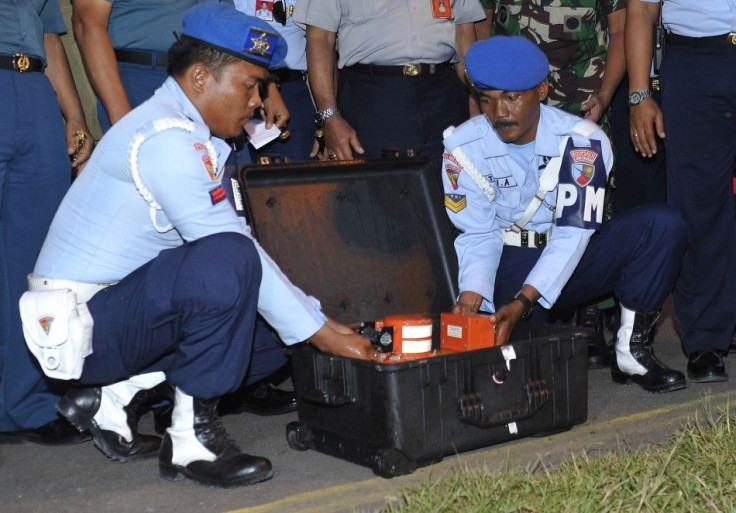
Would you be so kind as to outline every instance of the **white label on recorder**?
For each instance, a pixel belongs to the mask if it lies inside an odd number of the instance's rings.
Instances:
[[[518,428],[516,423],[514,422],[512,422],[508,424],[509,433],[512,434],[518,434]]]
[[[510,361],[517,358],[514,349],[512,345],[506,345],[501,347],[502,354],[506,362],[506,367],[510,372]]]
[[[463,334],[463,330],[462,326],[456,325],[452,325],[448,324],[447,327],[446,333],[448,337],[458,338],[462,338]]]

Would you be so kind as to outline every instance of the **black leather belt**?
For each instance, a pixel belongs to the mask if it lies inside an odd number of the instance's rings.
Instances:
[[[167,54],[160,52],[152,52],[121,49],[115,49],[116,60],[119,62],[143,65],[154,67],[166,67],[168,63]]]
[[[38,72],[44,70],[43,60],[18,53],[14,55],[0,55],[0,69],[12,70],[20,72]]]
[[[736,32],[731,32],[729,33],[715,36],[701,37],[691,37],[674,34],[671,33],[667,35],[667,44],[675,46],[705,47],[722,46],[733,46],[736,50]]]
[[[285,68],[282,68],[271,71],[278,79],[280,83],[302,81],[306,81],[306,72],[302,71]]]
[[[441,72],[453,66],[450,62],[436,64],[418,63],[411,63],[400,66],[370,65],[366,64],[355,64],[346,68],[359,73],[375,76],[402,76],[411,77],[429,75]]]

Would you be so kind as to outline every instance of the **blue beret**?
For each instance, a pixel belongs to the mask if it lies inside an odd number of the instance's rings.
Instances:
[[[255,17],[249,16],[235,9],[231,4],[208,2],[195,5],[184,16],[182,23],[182,37],[192,39],[257,65],[267,68],[272,68],[283,60],[287,52],[287,43],[276,31],[263,21]]]
[[[465,68],[471,83],[477,90],[492,89],[511,91],[523,91],[537,87],[549,74],[549,62],[546,56],[536,44],[526,38],[518,36],[495,36],[475,43],[467,50],[465,57]]]

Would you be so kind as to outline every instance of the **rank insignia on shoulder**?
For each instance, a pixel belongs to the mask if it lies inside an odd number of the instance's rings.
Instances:
[[[214,189],[209,191],[209,193],[211,200],[213,206],[220,202],[227,198],[227,194],[224,186],[221,185]]]
[[[455,213],[457,213],[462,210],[467,206],[467,200],[465,195],[455,194],[445,194],[444,203],[445,207]]]

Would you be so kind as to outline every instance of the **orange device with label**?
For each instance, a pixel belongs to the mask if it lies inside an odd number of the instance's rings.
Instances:
[[[441,324],[440,347],[441,351],[452,351],[457,352],[492,347],[496,346],[495,335],[496,325],[490,321],[490,316],[482,314],[465,315],[448,313],[441,313]]]

